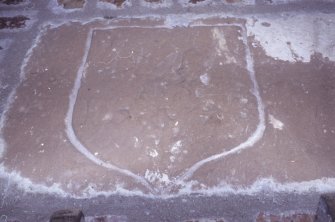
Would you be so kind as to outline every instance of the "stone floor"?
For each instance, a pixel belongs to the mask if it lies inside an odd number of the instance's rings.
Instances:
[[[139,211],[128,212],[132,198],[144,198],[143,203],[156,199],[161,207],[166,198],[177,198],[176,203],[183,204],[186,195],[218,196],[225,206],[218,207],[221,213],[217,214],[216,206],[201,215],[192,215],[192,208],[186,208],[180,217],[160,217],[148,210],[141,220],[202,221],[198,218],[228,221],[312,221],[319,194],[335,191],[335,87],[335,41],[330,37],[335,33],[334,12],[322,13],[335,7],[331,2],[305,2],[306,12],[288,12],[298,6],[296,2],[272,5],[262,1],[192,1],[188,2],[148,1],[137,3],[133,1],[53,1],[37,4],[27,1],[1,1],[0,33],[1,138],[0,142],[2,190],[1,219],[10,216],[24,221],[24,209],[29,209],[32,215],[25,221],[44,221],[51,212],[42,212],[38,206],[55,197],[59,203],[72,200],[83,208],[85,199],[95,205],[96,198],[105,197],[100,203],[123,197],[128,204],[123,204],[119,220],[134,221]],[[41,203],[27,207],[19,195],[40,195]],[[231,212],[224,212],[230,201],[247,210],[246,215],[237,215],[236,208]],[[275,194],[280,196],[280,204],[266,199]],[[248,209],[247,204],[254,202],[258,209]],[[279,9],[279,14],[267,15],[274,8]],[[292,193],[299,194],[297,201],[289,198]],[[99,211],[100,215],[116,214],[108,211]],[[200,204],[198,212],[208,208]],[[46,208],[51,211],[61,205]],[[97,215],[91,209],[89,216]],[[262,7],[263,13],[254,12]]]

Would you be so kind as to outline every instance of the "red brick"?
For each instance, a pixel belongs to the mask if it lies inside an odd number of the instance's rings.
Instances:
[[[256,221],[257,222],[269,222],[267,221],[274,222],[313,222],[315,217],[315,215],[309,214],[302,214],[304,213],[298,214],[300,213],[288,215],[289,214],[281,214],[277,215],[269,214],[262,212],[257,216]]]

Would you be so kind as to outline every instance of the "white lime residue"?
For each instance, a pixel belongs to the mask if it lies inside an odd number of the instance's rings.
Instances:
[[[98,1],[97,4],[97,8],[104,10],[104,9],[108,10],[112,10],[121,9],[125,7],[129,7],[132,6],[132,2],[129,0],[127,0],[119,7],[113,3],[102,1]]]
[[[110,113],[106,113],[108,114],[105,114],[102,120],[103,121],[108,121],[112,120],[113,116],[114,115]]]
[[[212,32],[213,38],[213,39],[217,41],[218,45],[217,52],[220,57],[223,54],[220,52],[228,52],[228,48],[227,46],[225,37],[223,31],[222,31],[218,28],[213,28]]]
[[[173,2],[172,0],[163,0],[156,2],[150,2],[143,0],[141,0],[140,3],[142,6],[155,9],[160,8],[164,8],[172,6]]]
[[[50,2],[49,0],[48,9],[50,10],[55,14],[69,13],[73,13],[78,11],[82,11],[86,4],[86,0],[83,7],[83,8],[64,9],[62,5],[58,4],[58,1],[56,0],[51,0]]]
[[[43,184],[33,183],[30,179],[23,177],[17,171],[9,171],[0,163],[0,178],[3,179],[9,180],[21,190],[29,193],[52,194],[62,197],[83,198],[91,198],[99,196],[111,196],[117,194],[121,194],[125,196],[138,196],[162,198],[169,198],[192,194],[202,194],[206,196],[218,195],[237,194],[257,195],[264,191],[292,193],[293,192],[297,194],[311,193],[311,191],[318,193],[335,192],[335,178],[324,178],[308,181],[300,182],[280,183],[272,178],[260,178],[251,185],[246,187],[236,186],[231,185],[224,182],[216,186],[212,187],[201,188],[197,190],[194,190],[194,186],[198,183],[194,181],[181,182],[177,183],[182,186],[178,193],[174,194],[167,193],[156,195],[146,194],[137,189],[131,190],[123,189],[123,185],[119,184],[109,190],[98,190],[97,188],[88,186],[79,196],[73,193],[69,193],[63,190],[60,184],[55,183],[50,186]],[[155,171],[146,170],[144,178],[151,182],[160,181],[161,184],[167,185],[172,182],[166,174]]]
[[[313,180],[301,182],[293,182],[281,183],[277,181],[273,178],[260,178],[249,186],[245,187],[239,186],[234,186],[225,182],[223,182],[216,186],[208,188],[201,188],[196,191],[191,187],[197,182],[193,181],[181,184],[183,188],[180,190],[178,195],[186,195],[194,193],[202,194],[206,196],[219,195],[235,194],[248,195],[256,195],[265,191],[268,191],[280,193],[296,193],[301,194],[314,192],[318,193],[335,192],[335,178],[324,178]]]
[[[158,153],[156,149],[152,149],[150,150],[149,151],[149,155],[154,158],[158,156]]]
[[[241,2],[246,5],[254,5],[257,3],[255,1],[257,0],[242,0]]]
[[[212,30],[212,34],[213,38],[217,43],[216,51],[218,56],[224,56],[225,60],[224,62],[228,64],[232,63],[236,63],[236,59],[231,55],[229,48],[228,48],[226,39],[224,35],[223,31],[218,28],[213,28]]]
[[[197,3],[193,3],[189,0],[178,0],[179,4],[183,6],[184,7],[196,7],[208,5],[214,4],[214,1],[212,0],[198,1]]]
[[[34,183],[29,179],[21,176],[19,172],[13,170],[9,171],[5,168],[3,164],[0,164],[0,178],[3,179],[7,179],[16,184],[17,188],[18,188],[24,191],[34,193],[53,194],[62,197],[64,197],[71,196],[62,189],[60,184],[56,183],[50,186],[46,186],[45,184]]]
[[[181,152],[182,142],[183,141],[179,140],[175,142],[171,147],[170,152],[175,155],[180,153]]]
[[[273,128],[281,130],[283,130],[284,125],[281,121],[277,119],[272,115],[270,113],[269,118],[269,122],[273,127]]]
[[[135,136],[134,139],[134,147],[137,148],[139,147],[139,141],[138,137]]]
[[[156,171],[152,171],[148,169],[147,169],[145,173],[145,179],[151,183],[157,183],[161,185],[166,185],[170,183],[171,182],[168,175],[164,173],[162,173],[158,170]]]
[[[2,158],[4,153],[6,144],[5,143],[4,139],[1,137],[0,138],[0,160]]]
[[[203,84],[207,86],[208,84],[209,86],[210,79],[209,75],[206,73],[200,76],[200,80]]]
[[[177,15],[167,15],[165,19],[165,26],[169,28],[178,27],[186,27],[190,25],[190,24],[193,20],[192,16],[191,16],[188,14],[179,14]]]
[[[335,37],[335,20],[333,15],[317,14],[308,13],[295,15],[291,14],[287,14],[280,16],[266,15],[262,17],[258,17],[257,20],[249,19],[247,25],[248,35],[250,36],[254,35],[256,40],[261,44],[267,55],[277,59],[293,62],[297,61],[310,62],[310,56],[315,53],[321,53],[324,57],[328,57],[330,60],[335,61]]]

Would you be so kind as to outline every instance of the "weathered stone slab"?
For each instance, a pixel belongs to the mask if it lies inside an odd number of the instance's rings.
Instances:
[[[93,31],[93,37],[85,67],[84,73],[73,115],[73,126],[78,138],[90,151],[103,160],[140,174],[163,173],[173,178],[200,160],[234,146],[247,138],[250,130],[255,128],[256,107],[254,98],[250,92],[251,84],[245,66],[243,42],[238,39],[240,29],[236,27],[196,27],[192,28],[163,29],[159,28],[123,28]]]
[[[255,98],[251,92],[252,86],[246,66],[245,49],[239,25],[181,28],[170,29],[152,26],[128,27],[128,23],[122,27],[101,28],[98,24],[83,26],[71,25],[48,30],[41,38],[25,70],[27,77],[18,89],[16,99],[8,116],[7,124],[4,131],[6,141],[9,148],[6,154],[8,163],[35,181],[59,182],[66,185],[66,189],[78,191],[93,184],[92,189],[100,189],[104,187],[117,186],[120,181],[126,186],[145,186],[162,187],[171,185],[173,178],[179,176],[197,162],[216,154],[226,151],[247,139],[257,123],[257,110]],[[71,108],[72,94],[75,90],[78,94],[73,103],[73,113],[69,112]],[[77,77],[81,84],[78,89],[74,83]],[[75,42],[68,39],[75,33],[77,37]],[[86,146],[86,151],[81,150],[80,145]]]
[[[3,130],[7,148],[3,159],[5,167],[18,172],[35,183],[42,183],[48,186],[59,184],[62,190],[79,195],[96,195],[98,191],[114,191],[120,187],[133,191],[137,189],[146,193],[174,193],[184,186],[203,190],[215,186],[235,185],[246,186],[270,177],[281,182],[297,182],[334,176],[334,157],[332,147],[334,100],[332,86],[334,64],[321,57],[314,57],[310,63],[294,63],[278,61],[265,55],[252,38],[247,39],[242,19],[214,19],[198,20],[189,27],[174,27],[165,25],[164,21],[116,19],[107,22],[71,23],[55,27],[45,27],[23,68],[25,77],[17,90]]]

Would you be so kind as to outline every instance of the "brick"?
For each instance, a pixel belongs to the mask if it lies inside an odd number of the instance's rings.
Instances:
[[[11,5],[17,5],[24,2],[24,0],[0,0],[1,5],[2,4]]]
[[[0,29],[9,29],[22,28],[26,26],[26,21],[30,19],[24,16],[16,16],[14,17],[0,17]]]
[[[84,4],[85,4],[85,0],[58,0],[58,4],[62,5],[65,9],[72,9],[79,8],[83,8]]]
[[[188,2],[195,4],[199,2],[202,2],[206,0],[191,0]]]
[[[101,216],[89,217],[85,218],[85,222],[127,222],[128,220],[126,216],[110,215],[105,215]]]
[[[145,0],[146,2],[153,3],[161,3],[163,1],[161,0]]]
[[[117,6],[118,7],[120,7],[124,4],[125,0],[100,0],[101,2],[105,2],[113,4]]]
[[[50,219],[50,222],[79,222],[84,221],[84,214],[79,210],[74,209],[72,210],[60,210],[53,213]]]
[[[257,216],[256,221],[257,222],[313,222],[315,216],[311,214],[308,214],[300,213],[288,215],[289,214],[281,214],[277,215],[269,214],[262,212]]]
[[[224,222],[224,219],[222,218],[202,218],[200,219],[192,219],[184,221],[185,222]]]

